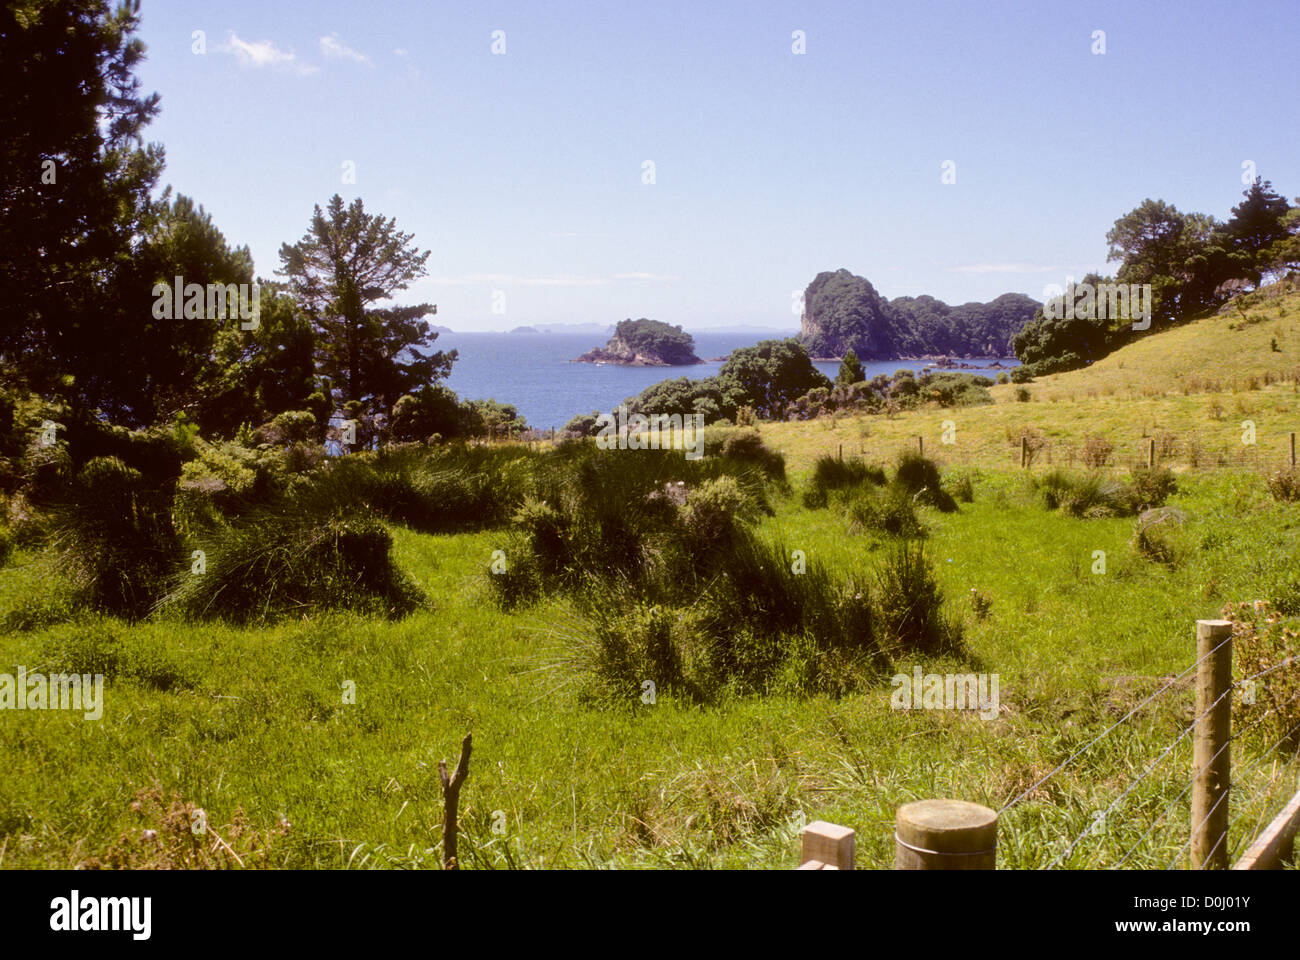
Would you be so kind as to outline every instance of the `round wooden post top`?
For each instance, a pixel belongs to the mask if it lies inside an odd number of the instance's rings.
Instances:
[[[998,820],[996,812],[982,805],[955,799],[930,799],[905,804],[898,809],[896,819],[896,838],[903,847],[923,857],[927,855],[983,855],[995,856]]]

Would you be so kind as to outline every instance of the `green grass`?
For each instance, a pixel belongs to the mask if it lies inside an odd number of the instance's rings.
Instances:
[[[1020,476],[1006,473],[977,481],[974,502],[951,514],[924,508],[937,574],[983,672],[1000,674],[1003,715],[988,723],[970,715],[889,710],[889,684],[845,699],[749,697],[702,709],[661,695],[655,704],[616,709],[583,706],[569,659],[575,613],[559,599],[520,614],[502,614],[489,601],[483,566],[502,536],[492,532],[443,536],[394,530],[396,561],[437,603],[396,623],[339,614],[256,629],[168,622],[63,624],[4,637],[0,668],[64,669],[69,637],[90,627],[142,651],[144,664],[109,676],[102,722],[58,712],[0,713],[7,774],[0,786],[0,821],[5,867],[72,866],[147,826],[130,808],[137,791],[155,784],[203,808],[219,833],[240,808],[251,823],[268,831],[283,815],[293,827],[271,845],[271,865],[318,867],[434,866],[439,862],[437,760],[454,755],[466,728],[476,733],[472,774],[462,800],[463,854],[469,866],[793,867],[798,816],[849,824],[859,831],[859,866],[885,867],[892,860],[891,820],[896,805],[921,797],[955,796],[1000,807],[1192,661],[1194,619],[1214,615],[1226,599],[1251,599],[1283,584],[1300,543],[1300,505],[1273,503],[1255,476],[1220,475],[1199,479],[1170,501],[1188,513],[1190,540],[1210,544],[1173,572],[1135,557],[1129,546],[1132,519],[1078,520],[1042,509]],[[1043,866],[1186,725],[1191,688],[1184,682],[1003,818],[1002,866]],[[860,571],[878,564],[888,546],[846,533],[842,515],[802,507],[793,493],[761,527],[762,535],[839,569]],[[1109,833],[1081,844],[1074,865],[1113,864],[1188,781],[1187,741],[1122,807]],[[1185,797],[1127,865],[1163,866],[1187,837]],[[30,587],[31,557],[21,551],[0,576],[1,602],[13,605]],[[978,620],[964,600],[972,586],[993,600],[988,619]],[[1091,574],[1093,550],[1107,552],[1107,573]],[[356,704],[343,704],[343,684],[356,683]],[[495,810],[504,814],[505,835],[492,833]]]
[[[466,729],[476,735],[471,774],[461,798],[462,862],[468,867],[794,867],[800,820],[826,819],[856,829],[858,867],[890,866],[894,810],[912,799],[955,796],[996,808],[1029,790],[1001,819],[999,866],[1045,868],[1188,726],[1194,695],[1186,678],[1036,790],[1034,784],[1194,662],[1194,620],[1216,616],[1225,602],[1270,597],[1300,610],[1300,504],[1270,498],[1260,471],[1283,458],[1287,431],[1300,428],[1300,396],[1293,381],[1262,382],[1300,364],[1300,297],[1250,306],[1265,319],[1229,331],[1230,314],[1144,339],[1091,368],[1030,383],[1031,401],[1016,402],[1010,385],[993,388],[994,405],[760,426],[762,441],[786,457],[791,489],[775,495],[757,534],[845,577],[871,577],[893,545],[890,537],[854,529],[842,510],[803,506],[813,462],[828,453],[890,464],[922,434],[927,457],[971,472],[973,500],[948,513],[917,505],[948,616],[959,619],[973,663],[927,658],[925,671],[998,673],[1002,711],[994,721],[948,711],[892,711],[889,680],[849,696],[743,696],[702,707],[661,692],[654,704],[595,705],[584,700],[574,641],[589,625],[563,594],[511,613],[493,604],[486,569],[508,532],[428,533],[392,526],[394,558],[431,603],[398,621],[341,612],[251,627],[178,621],[61,620],[57,583],[28,549],[18,548],[0,572],[0,619],[24,610],[23,627],[0,635],[0,672],[108,664],[104,718],[90,723],[71,713],[0,711],[0,867],[69,867],[125,851],[141,865],[159,861],[140,831],[159,827],[151,808],[131,809],[138,794],[153,787],[203,808],[219,835],[242,818],[264,839],[258,865],[334,868],[433,867],[440,863],[438,759],[453,759]],[[1117,444],[1110,477],[1145,455],[1144,437],[1167,434],[1179,487],[1167,503],[1187,516],[1178,563],[1155,563],[1134,551],[1134,517],[1078,518],[1045,509],[1029,478],[1072,465],[1087,435],[1104,434]],[[1187,839],[1191,739],[1184,739],[1067,860],[1069,867],[1165,867]],[[1258,759],[1266,742],[1250,732],[1233,749],[1233,853],[1293,790],[1297,765]],[[1019,437],[1027,427],[1046,442],[1028,475],[1018,468]],[[1191,381],[1232,356],[1218,385]],[[1240,444],[1241,420],[1255,420],[1259,445]],[[946,419],[956,427],[954,445],[939,440]],[[1202,446],[1196,467],[1187,452],[1193,438]],[[1092,572],[1098,551],[1105,552],[1105,574]],[[1276,336],[1283,352],[1260,347]]]

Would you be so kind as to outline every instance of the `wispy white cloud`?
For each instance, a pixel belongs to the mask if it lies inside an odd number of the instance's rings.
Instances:
[[[319,38],[319,50],[325,57],[333,59],[345,59],[372,67],[373,64],[369,57],[349,47],[338,39],[337,34],[332,34]]]
[[[980,263],[961,265],[950,268],[948,272],[967,274],[1023,273],[1046,273],[1058,271],[1058,267],[1019,262],[994,262],[992,263]]]
[[[394,48],[394,54],[399,57],[403,57],[404,58],[408,56],[408,52],[406,48]]]
[[[216,48],[219,52],[228,53],[234,56],[241,65],[256,68],[269,67],[275,69],[285,70],[302,75],[313,74],[319,72],[319,68],[300,60],[292,50],[281,50],[273,41],[267,40],[253,42],[242,40],[232,29],[225,43]]]

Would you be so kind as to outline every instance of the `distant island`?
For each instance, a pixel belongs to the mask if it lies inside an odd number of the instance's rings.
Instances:
[[[659,321],[642,318],[637,320],[626,319],[617,325],[613,335],[603,348],[596,348],[576,358],[575,362],[607,363],[628,366],[675,366],[699,364],[705,362],[695,355],[693,337],[681,328]]]
[[[520,326],[508,331],[513,334],[538,334],[540,331],[533,327],[529,326]]]
[[[972,302],[953,307],[930,296],[884,299],[865,278],[844,270],[821,272],[806,288],[799,340],[813,359],[839,359],[849,348],[862,360],[955,357],[962,358],[1014,356],[1012,338],[1031,320],[1042,304],[1023,294],[1007,293],[987,303]]]
[[[452,329],[445,326],[437,325],[431,325],[430,330],[436,334],[453,334],[454,332]]]

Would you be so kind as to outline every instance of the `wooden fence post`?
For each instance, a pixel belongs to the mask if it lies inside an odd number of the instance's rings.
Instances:
[[[1155,438],[1148,438],[1147,464],[1148,468],[1152,470],[1155,466],[1156,458],[1156,445]]]
[[[923,437],[918,435],[916,439],[917,439],[918,450],[918,454],[922,456],[924,455]]]
[[[1227,839],[1229,805],[1230,771],[1232,622],[1223,620],[1199,620],[1196,624],[1198,668],[1196,683],[1196,720],[1194,730],[1193,783],[1191,811],[1191,869],[1227,869],[1229,854]]]
[[[823,821],[814,821],[802,829],[801,865],[799,869],[825,869],[854,870],[855,850],[855,830]]]
[[[841,442],[839,445],[839,452],[838,457],[840,462],[844,461],[843,460],[843,445]]]
[[[1296,432],[1292,431],[1289,435],[1290,447],[1290,466],[1293,471],[1296,467],[1297,463],[1296,454]]]
[[[472,732],[468,732],[463,739],[460,756],[454,771],[449,777],[445,759],[439,762],[438,767],[444,798],[443,825],[443,862],[445,870],[458,870],[458,836],[457,813],[460,790],[468,775],[470,757],[472,749]]]
[[[1021,442],[1021,468],[1027,468],[1029,455],[1028,440],[1027,436],[1022,435]]]
[[[902,870],[950,870],[995,869],[998,819],[997,813],[982,805],[954,799],[932,799],[905,804],[897,810],[895,868]]]

